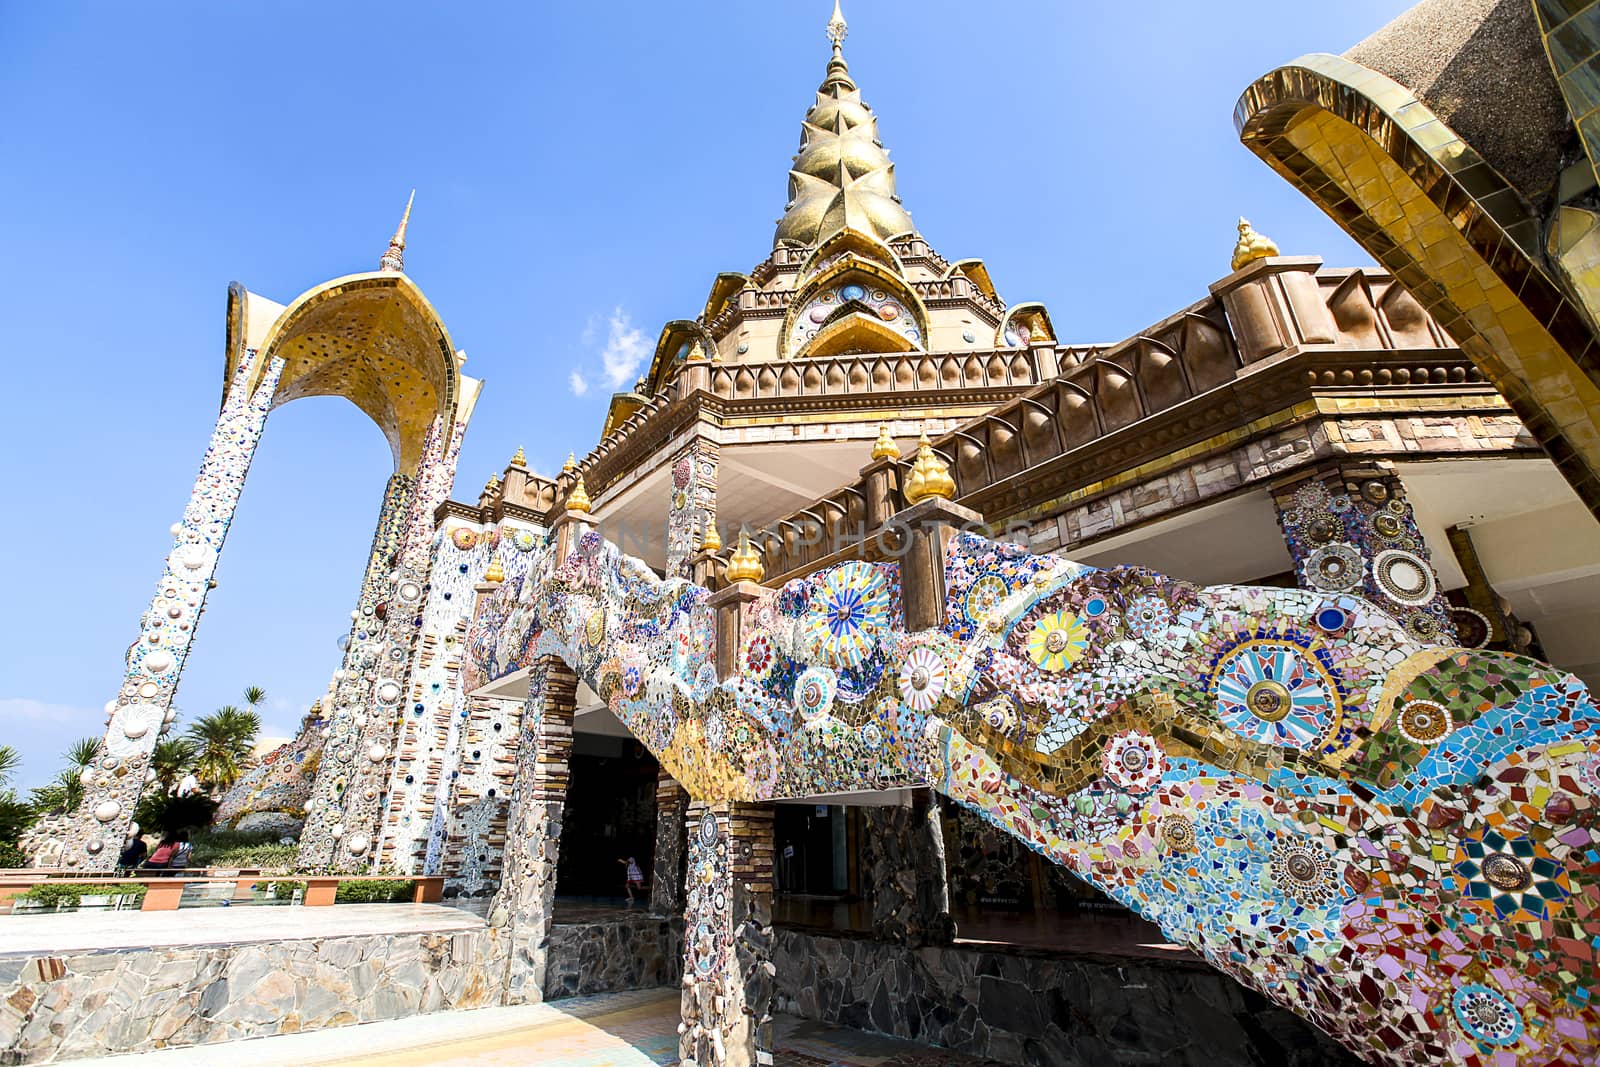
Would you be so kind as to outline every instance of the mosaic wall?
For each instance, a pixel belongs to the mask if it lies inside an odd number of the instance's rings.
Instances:
[[[462,756],[493,749],[495,742],[513,737],[516,717],[493,700],[470,704],[462,683],[466,630],[474,611],[477,587],[494,560],[499,560],[505,581],[520,582],[527,570],[530,552],[543,545],[543,532],[508,522],[485,529],[451,520],[440,526],[433,538],[431,569],[398,725],[396,755],[385,791],[386,811],[379,853],[380,862],[406,872],[437,872],[451,827],[451,811],[498,788],[492,779],[493,759],[473,759],[465,769]]]
[[[501,631],[468,639],[493,655],[473,668],[489,678],[551,654],[567,661],[695,798],[738,802],[927,783],[1148,918],[1217,967],[1318,1024],[1371,1063],[1583,1062],[1599,1053],[1589,915],[1600,901],[1600,851],[1594,843],[1600,760],[1587,743],[1600,715],[1581,682],[1527,658],[1421,645],[1393,615],[1348,592],[1195,586],[1137,568],[1096,569],[960,533],[951,541],[944,574],[946,623],[915,634],[902,629],[898,567],[852,561],[759,595],[741,607],[737,675],[718,678],[710,594],[678,578],[663,581],[590,531],[567,559],[541,558],[522,589],[498,593]]]
[[[112,869],[125,839],[143,787],[154,776],[148,767],[150,754],[176,713],[171,704],[204,607],[213,573],[268,414],[284,363],[277,357],[264,369],[253,394],[246,391],[258,354],[248,349],[235,371],[182,520],[171,528],[174,541],[152,604],[142,618],[140,636],[129,649],[123,686],[108,707],[108,725],[95,762],[82,773],[86,796],[65,832],[32,842],[35,864],[98,870]]]
[[[1329,594],[1358,593],[1392,613],[1414,641],[1424,644],[1452,643],[1456,638],[1450,605],[1440,588],[1427,547],[1398,477],[1367,471],[1346,479],[1335,472],[1332,476],[1308,481],[1278,500],[1279,518],[1302,586]]]
[[[323,745],[325,724],[319,703],[315,704],[293,739],[268,753],[254,766],[248,769],[223,796],[213,820],[213,825],[250,832],[271,830],[284,836],[297,837],[303,823],[305,806],[310,796]]]
[[[908,341],[911,348],[923,348],[923,335],[914,311],[895,293],[889,291],[873,279],[865,278],[833,286],[812,297],[797,313],[791,330],[787,351],[799,354],[827,323],[852,312],[869,315]]]

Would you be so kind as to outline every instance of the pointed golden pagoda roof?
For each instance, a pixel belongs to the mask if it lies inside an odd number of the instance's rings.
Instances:
[[[910,217],[896,196],[894,169],[878,137],[875,117],[862,101],[842,54],[842,43],[849,30],[836,1],[833,15],[826,29],[833,51],[815,103],[803,119],[800,151],[790,171],[789,203],[775,233],[774,245],[814,246],[846,227],[884,240],[915,229]]]
[[[380,260],[378,271],[404,273],[403,255],[406,244],[406,234],[416,190],[412,189],[402,217],[395,233],[389,243],[389,247]]]

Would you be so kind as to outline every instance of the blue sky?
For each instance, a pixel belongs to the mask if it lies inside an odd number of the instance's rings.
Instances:
[[[193,479],[220,398],[224,296],[231,279],[283,303],[325,279],[375,267],[411,187],[418,188],[406,264],[487,386],[462,451],[457,497],[470,499],[520,444],[544,472],[595,442],[614,383],[630,384],[664,321],[697,314],[716,271],[747,270],[764,258],[785,199],[785,170],[827,58],[827,1],[479,5],[0,3],[0,321],[4,321],[7,416],[0,424],[0,484],[12,506],[0,534],[10,593],[0,624],[0,740],[23,751],[22,786],[47,780],[72,738],[97,734]],[[1049,0],[848,0],[846,56],[897,165],[900,193],[922,232],[946,258],[983,257],[1004,299],[1046,301],[1064,341],[1115,341],[1199,298],[1227,269],[1235,218],[1243,212],[1290,254],[1317,254],[1340,266],[1370,261],[1340,231],[1237,143],[1230,117],[1238,93],[1256,76],[1307,51],[1342,51],[1408,6],[1395,2],[1090,5]],[[287,735],[334,668],[390,460],[379,431],[342,399],[290,403],[270,418],[178,699],[187,717],[234,701],[247,683],[268,689],[267,731]]]

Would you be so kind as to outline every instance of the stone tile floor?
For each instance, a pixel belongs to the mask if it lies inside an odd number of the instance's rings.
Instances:
[[[213,1067],[220,1061],[231,1067],[523,1067],[660,1067],[677,1063],[678,990],[672,988],[578,997],[545,1004],[437,1014],[309,1033],[124,1056],[72,1061],[78,1067]],[[774,1067],[1000,1067],[991,1063],[928,1047],[781,1016]]]

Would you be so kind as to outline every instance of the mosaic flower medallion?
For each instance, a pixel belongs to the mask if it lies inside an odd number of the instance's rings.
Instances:
[[[1294,645],[1270,641],[1252,641],[1233,650],[1219,661],[1213,678],[1219,718],[1233,731],[1261,743],[1303,748],[1313,745],[1337,722],[1339,707],[1336,686],[1320,665]]]
[[[1373,580],[1383,592],[1394,601],[1409,606],[1420,606],[1430,601],[1436,593],[1436,585],[1430,566],[1416,554],[1402,549],[1387,549],[1377,554],[1372,561]]]
[[[1356,547],[1344,542],[1332,542],[1316,549],[1306,559],[1305,567],[1307,579],[1315,588],[1331,592],[1347,592],[1359,587],[1363,579],[1361,554]]]
[[[1035,623],[1027,638],[1027,654],[1034,664],[1045,671],[1058,672],[1067,669],[1083,655],[1088,645],[1088,630],[1076,615],[1066,611],[1058,611],[1045,616]]]
[[[1499,992],[1486,986],[1474,984],[1461,987],[1452,996],[1451,1005],[1456,1021],[1469,1036],[1486,1044],[1499,1047],[1513,1045],[1521,1038],[1524,1028],[1522,1017],[1510,1000]]]
[[[1408,740],[1416,744],[1431,745],[1447,736],[1454,727],[1449,711],[1438,703],[1425,700],[1413,700],[1401,707],[1396,718],[1397,725],[1402,735]]]

